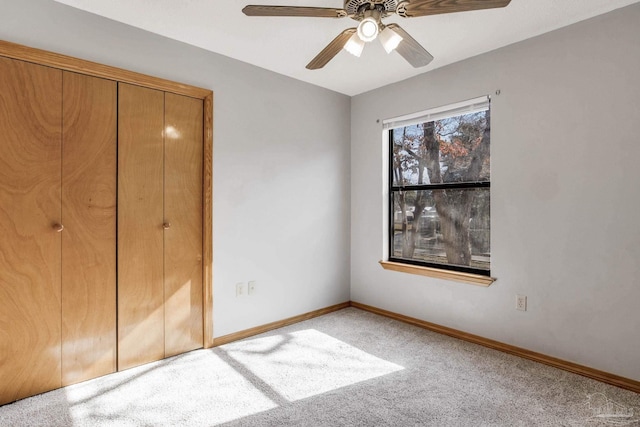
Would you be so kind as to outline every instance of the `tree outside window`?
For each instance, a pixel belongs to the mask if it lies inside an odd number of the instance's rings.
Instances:
[[[440,112],[435,119],[389,129],[389,171],[390,195],[389,260],[394,261],[486,275],[490,275],[490,114],[489,103],[487,100],[479,109],[476,105],[471,112]]]

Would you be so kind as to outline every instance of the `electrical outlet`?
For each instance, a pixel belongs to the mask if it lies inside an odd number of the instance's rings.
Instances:
[[[244,283],[237,283],[236,286],[236,296],[238,297],[245,296],[246,292]]]
[[[255,281],[249,281],[248,284],[248,295],[252,295],[255,294],[256,290],[256,286],[257,282]]]
[[[517,295],[516,298],[516,309],[522,311],[526,311],[527,309],[527,297],[523,295]]]

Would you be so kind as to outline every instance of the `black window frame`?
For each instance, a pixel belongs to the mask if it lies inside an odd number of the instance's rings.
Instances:
[[[394,214],[394,194],[403,191],[437,190],[456,189],[490,188],[490,181],[484,181],[453,183],[422,184],[404,185],[402,186],[394,185],[393,169],[394,155],[394,130],[403,128],[390,128],[388,131],[388,154],[389,158],[387,163],[388,175],[388,198],[387,202],[388,208],[388,261],[398,263],[438,269],[450,271],[455,271],[491,277],[491,270],[450,264],[434,263],[426,261],[415,260],[403,258],[398,258],[393,256],[394,252],[395,223]]]

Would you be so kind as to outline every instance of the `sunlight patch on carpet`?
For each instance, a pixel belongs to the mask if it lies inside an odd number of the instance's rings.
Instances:
[[[235,342],[212,349],[198,350],[91,380],[22,400],[0,408],[0,425],[39,427],[56,425],[109,427],[144,426],[214,426],[244,419],[277,409],[291,406],[293,402],[330,392],[405,369],[403,367],[372,355],[344,342],[313,329],[308,329]]]
[[[99,425],[137,426],[144,425],[216,425],[274,408],[276,404],[257,389],[245,378],[211,351],[200,350],[71,386],[65,389],[71,417],[76,425],[94,424]]]
[[[356,348],[346,343],[313,329],[241,341],[225,345],[223,349],[228,355],[241,364],[257,378],[286,400],[295,401],[317,395],[402,370],[402,366],[381,359]]]

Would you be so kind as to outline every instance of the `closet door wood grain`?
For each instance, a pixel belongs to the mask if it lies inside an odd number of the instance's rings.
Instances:
[[[118,369],[121,370],[163,358],[164,352],[163,210],[163,149],[164,93],[156,90],[119,83],[118,112],[119,119],[118,130]]]
[[[60,256],[61,234],[52,227],[61,220],[61,116],[62,72],[51,68],[0,57],[0,334],[0,404],[61,387],[61,362],[60,357],[61,335],[61,273]]]
[[[203,347],[202,264],[203,245],[202,222],[202,180],[203,158],[203,100],[167,93],[165,99],[165,221],[171,225],[164,232],[165,249],[164,254],[165,274],[165,357]]]
[[[116,223],[117,143],[116,138],[117,122],[117,83],[112,81],[64,71],[63,78],[63,119],[62,214],[65,227],[62,239],[62,384],[66,385],[114,372],[116,368]]]

